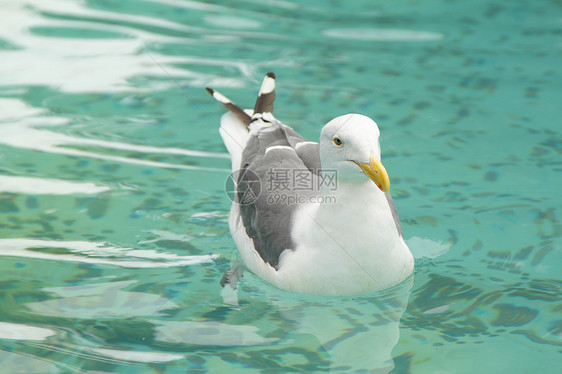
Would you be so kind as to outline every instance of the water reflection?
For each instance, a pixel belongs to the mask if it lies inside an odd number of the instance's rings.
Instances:
[[[394,367],[392,352],[399,339],[399,323],[408,301],[413,279],[389,291],[369,296],[336,299],[316,296],[296,295],[273,288],[256,279],[241,288],[239,294],[239,306],[223,305],[217,292],[214,296],[202,289],[185,289],[183,293],[172,299],[149,292],[139,291],[149,286],[145,282],[129,280],[92,279],[89,284],[45,288],[34,299],[45,299],[26,303],[23,310],[9,302],[3,304],[7,319],[13,319],[23,312],[29,320],[41,320],[52,328],[20,325],[12,322],[0,323],[0,346],[3,339],[32,340],[19,349],[30,356],[57,355],[59,360],[70,365],[81,360],[88,366],[102,369],[109,364],[142,369],[143,364],[168,362],[186,368],[199,367],[209,369],[227,364],[258,371],[266,367],[310,372],[328,370],[339,372],[367,371],[387,373]],[[194,294],[205,292],[197,305],[191,304]],[[57,340],[47,340],[57,334]]]
[[[85,319],[110,318],[118,318],[136,316],[150,316],[158,313],[158,307],[166,303],[167,308],[173,309],[179,307],[174,303],[161,296],[149,293],[126,291],[121,290],[132,285],[136,281],[123,281],[119,282],[96,283],[91,285],[84,285],[64,287],[45,288],[44,290],[51,294],[50,299],[42,301],[26,303],[26,306],[30,311],[39,315],[48,316],[65,317]]]
[[[227,347],[246,346],[255,346],[268,345],[279,340],[278,338],[268,338],[260,335],[258,327],[249,325],[242,325],[228,324],[215,321],[159,321],[155,330],[154,339],[159,342],[178,344],[178,343],[199,346],[223,346]]]
[[[309,333],[317,338],[321,345],[325,349],[330,361],[330,369],[353,372],[364,370],[369,372],[386,373],[394,368],[392,352],[399,339],[399,327],[401,318],[408,304],[408,300],[413,282],[411,277],[406,283],[380,295],[372,297],[360,297],[352,299],[346,299],[337,304],[337,309],[326,310],[325,306],[320,304],[312,308],[305,308],[302,312],[302,318],[298,322],[298,333]]]
[[[109,364],[142,370],[149,363],[165,363],[184,370],[192,368],[207,370],[219,367],[240,367],[249,372],[272,368],[287,371],[375,372],[387,373],[397,366],[402,370],[413,365],[426,371],[442,362],[433,353],[463,355],[466,368],[475,368],[474,357],[502,350],[492,341],[486,345],[479,344],[501,333],[510,333],[515,343],[507,345],[500,340],[495,342],[519,353],[539,342],[545,349],[559,346],[560,327],[550,322],[556,320],[555,309],[547,313],[545,306],[559,299],[557,282],[528,281],[509,284],[501,279],[475,282],[470,276],[438,276],[423,269],[416,274],[417,288],[411,297],[413,278],[389,291],[367,296],[338,298],[301,295],[285,292],[268,285],[249,273],[239,287],[237,305],[222,303],[217,275],[209,278],[201,271],[191,274],[188,283],[180,283],[184,272],[177,269],[171,284],[155,285],[146,276],[135,280],[119,278],[117,271],[113,277],[82,279],[81,284],[41,288],[24,306],[15,301],[26,297],[25,292],[9,287],[0,308],[6,322],[0,323],[0,347],[10,348],[10,341],[29,341],[19,347],[20,351],[38,357],[48,352],[58,352],[61,360],[68,363],[75,359],[102,370]],[[24,325],[17,322],[22,314],[28,322]],[[412,362],[413,350],[422,361]],[[446,262],[441,265],[441,273],[447,273]]]
[[[366,370],[370,372],[387,373],[394,367],[392,352],[399,339],[399,330],[400,320],[407,306],[413,279],[409,278],[405,283],[387,291],[368,296],[333,298],[304,295],[297,295],[281,291],[273,287],[261,285],[259,290],[251,288],[246,295],[243,286],[240,292],[239,306],[227,312],[217,310],[215,314],[208,313],[207,315],[221,316],[226,320],[239,318],[242,314],[259,315],[254,309],[266,311],[266,315],[252,322],[260,326],[265,337],[279,337],[274,348],[263,347],[245,350],[239,361],[250,367],[256,368],[260,365],[280,366],[285,370],[304,370],[309,372],[321,370],[329,370],[337,372],[352,372]],[[256,362],[249,364],[250,358],[255,358]],[[269,319],[269,323],[264,323],[263,318]],[[255,299],[258,293],[262,293],[261,297]]]

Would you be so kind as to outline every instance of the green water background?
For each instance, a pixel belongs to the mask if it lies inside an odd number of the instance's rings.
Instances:
[[[561,258],[561,92],[562,6],[558,1],[392,1],[216,1],[28,1],[0,1],[0,359],[4,373],[91,372],[145,373],[150,372],[396,372],[497,373],[560,372],[562,339]],[[239,306],[225,303],[218,283],[237,252],[226,225],[230,202],[223,189],[230,165],[217,129],[223,110],[203,89],[211,85],[245,107],[252,107],[262,76],[272,70],[278,76],[276,116],[313,141],[324,123],[341,114],[358,111],[375,119],[382,131],[381,147],[406,237],[418,260],[414,282],[388,293],[352,298],[307,297],[279,291],[247,273],[238,293]]]

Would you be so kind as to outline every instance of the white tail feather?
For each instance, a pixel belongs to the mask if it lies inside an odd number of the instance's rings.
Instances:
[[[242,154],[250,135],[245,124],[241,122],[235,114],[231,112],[226,112],[221,118],[221,125],[219,131],[221,136],[228,151],[231,156],[232,162],[232,171],[240,170]],[[252,110],[246,110],[246,112],[252,115]]]

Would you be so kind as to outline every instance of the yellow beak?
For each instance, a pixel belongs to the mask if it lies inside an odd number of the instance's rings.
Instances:
[[[385,193],[389,191],[390,183],[388,175],[386,170],[381,161],[376,159],[372,154],[370,160],[369,164],[358,162],[356,162],[357,164],[368,178],[372,180],[378,187],[381,191],[385,192]]]

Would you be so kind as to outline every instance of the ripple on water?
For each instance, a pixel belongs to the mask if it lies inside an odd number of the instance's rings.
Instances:
[[[376,29],[354,28],[339,28],[337,29],[327,29],[322,31],[323,35],[331,38],[338,39],[366,41],[383,41],[387,42],[408,41],[434,41],[444,38],[444,34],[434,32],[396,29]]]

